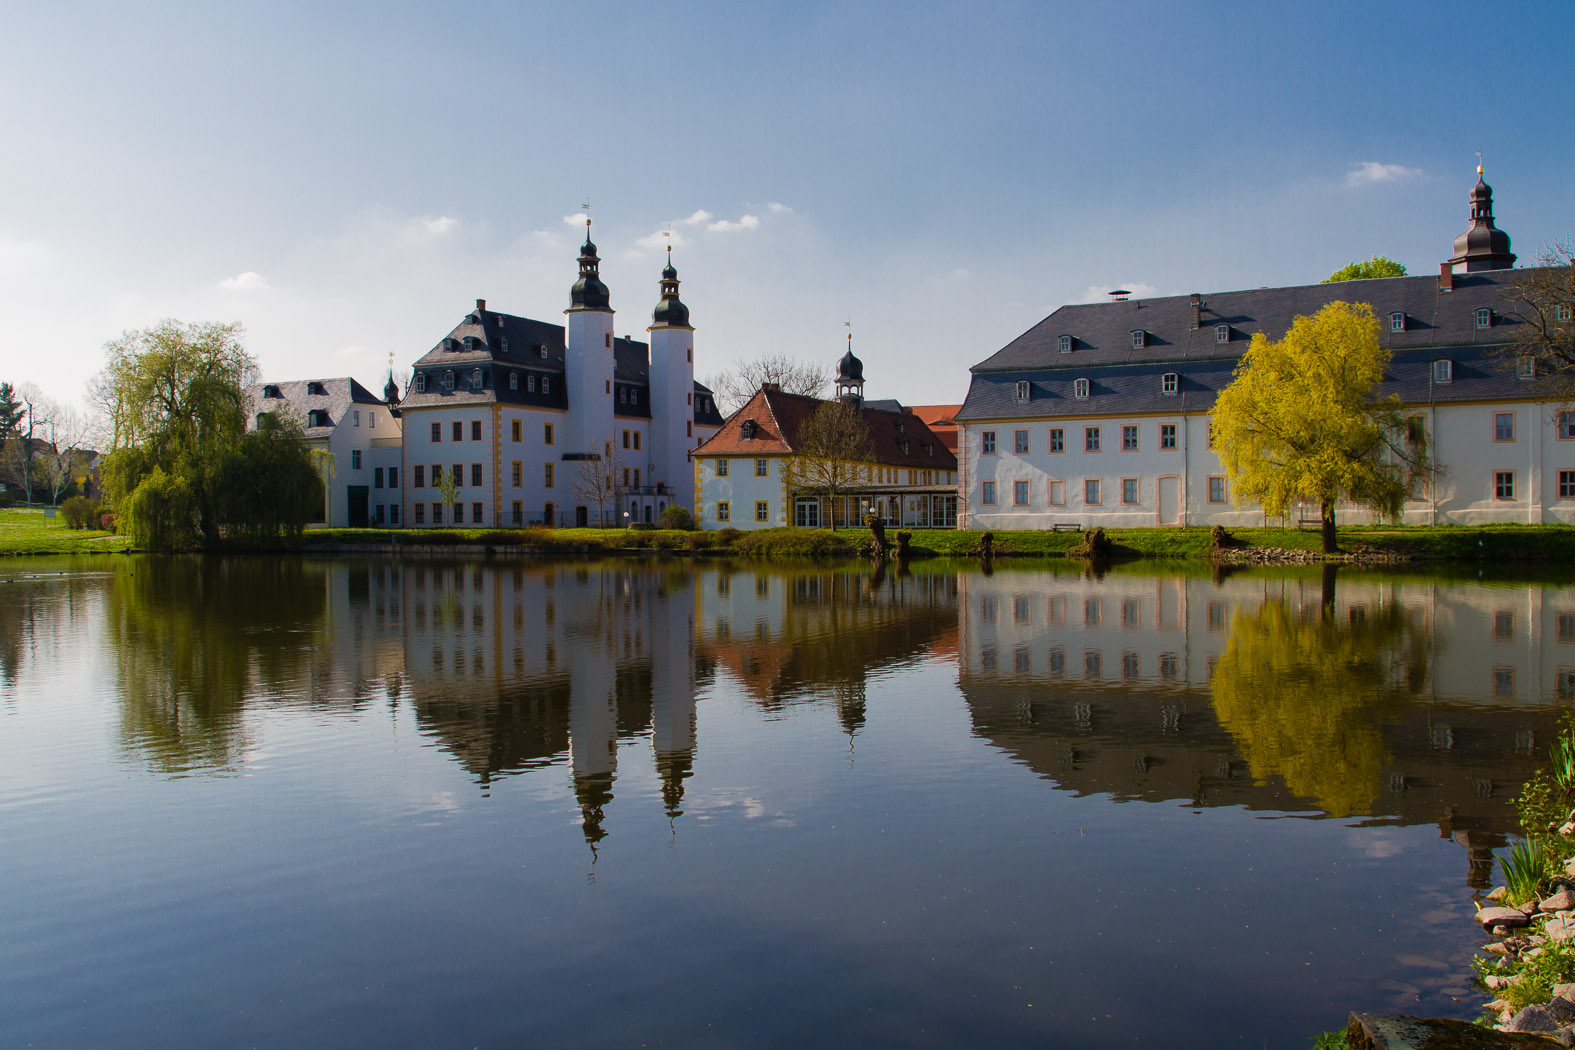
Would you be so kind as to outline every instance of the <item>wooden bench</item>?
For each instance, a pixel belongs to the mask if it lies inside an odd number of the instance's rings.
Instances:
[[[1079,523],[1063,522],[1057,522],[1052,524],[1051,529],[1054,532],[1071,531],[1082,531],[1081,527]]]

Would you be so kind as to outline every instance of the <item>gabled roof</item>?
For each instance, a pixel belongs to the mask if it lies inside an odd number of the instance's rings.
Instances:
[[[750,456],[789,455],[795,453],[798,432],[827,400],[784,392],[772,384],[759,389],[744,406],[727,419],[719,431],[696,449],[693,455],[727,455]],[[869,428],[877,464],[926,469],[956,470],[956,458],[920,418],[900,406],[895,410],[863,404],[859,407]],[[745,423],[753,424],[753,436],[746,439],[743,435]]]
[[[262,383],[252,386],[248,391],[252,406],[247,425],[255,425],[256,414],[284,409],[286,415],[300,422],[308,438],[327,437],[344,418],[352,405],[385,405],[383,401],[349,376],[335,378]],[[312,427],[306,425],[312,410],[326,411],[329,425]],[[264,396],[277,390],[279,397]],[[324,393],[311,392],[320,387]]]

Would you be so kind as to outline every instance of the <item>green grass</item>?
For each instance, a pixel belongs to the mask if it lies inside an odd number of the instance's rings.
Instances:
[[[19,555],[73,553],[98,553],[122,551],[129,547],[129,539],[110,532],[68,529],[62,516],[47,517],[43,508],[9,508],[0,510],[0,554]]]

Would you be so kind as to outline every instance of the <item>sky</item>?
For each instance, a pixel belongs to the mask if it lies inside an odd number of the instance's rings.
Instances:
[[[237,322],[268,380],[354,376],[373,390],[427,351],[483,297],[492,309],[562,323],[588,202],[619,332],[645,338],[668,237],[694,327],[698,378],[769,353],[832,365],[853,337],[869,396],[919,404],[961,401],[969,369],[1064,303],[1101,300],[1114,287],[1156,296],[1316,282],[1349,261],[1387,254],[1419,273],[1434,272],[1465,225],[1480,150],[1497,214],[1523,264],[1575,233],[1575,138],[1567,134],[1575,5],[1560,3],[731,3],[0,3],[0,142],[0,379],[80,403],[110,339],[164,320]]]

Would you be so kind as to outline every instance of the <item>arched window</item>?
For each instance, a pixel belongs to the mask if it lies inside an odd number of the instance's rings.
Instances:
[[[445,371],[443,379],[443,387],[445,391],[453,391],[455,383],[455,376],[453,371]]]
[[[477,368],[472,370],[471,377],[471,384],[473,389],[478,391],[482,388],[483,378],[483,373],[481,369]]]
[[[415,377],[415,386],[417,392],[425,392],[426,388],[426,378],[425,374],[419,373]]]
[[[1072,336],[1063,334],[1058,337],[1058,351],[1061,353],[1068,353],[1072,351]]]
[[[512,390],[517,390],[519,385],[518,378],[518,373],[510,372],[509,375],[509,388]]]

